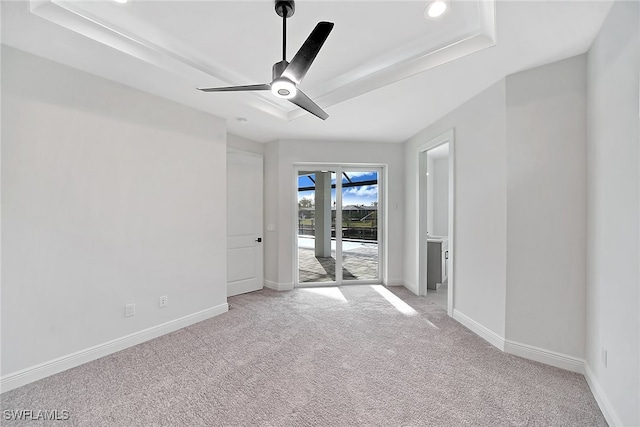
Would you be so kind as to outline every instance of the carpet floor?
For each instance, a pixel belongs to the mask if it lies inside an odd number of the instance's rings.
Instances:
[[[2,410],[49,410],[68,411],[68,421],[13,421],[2,418],[2,425],[103,426],[556,426],[607,426],[583,376],[500,352],[452,319],[437,305],[402,288],[358,285],[335,288],[299,289],[287,293],[264,290],[230,298],[231,310],[227,313],[0,395]]]

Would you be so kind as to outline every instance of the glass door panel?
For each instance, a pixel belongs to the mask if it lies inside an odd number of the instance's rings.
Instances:
[[[312,171],[298,171],[298,199],[298,267],[299,283],[332,282],[337,281],[336,274],[335,210],[336,202],[335,182],[336,176],[335,171],[310,170]]]
[[[378,229],[379,207],[378,183],[379,173],[374,170],[351,171],[345,170],[342,173],[342,201],[342,276],[343,281],[356,280],[375,280],[379,278],[379,248]]]

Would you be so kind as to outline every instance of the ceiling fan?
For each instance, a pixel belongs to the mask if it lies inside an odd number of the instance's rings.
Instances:
[[[283,98],[324,120],[328,118],[328,114],[324,111],[297,87],[302,81],[328,36],[333,28],[334,24],[330,22],[319,22],[298,51],[290,63],[286,59],[286,19],[294,15],[296,3],[292,0],[287,1],[275,1],[275,10],[278,15],[283,18],[283,60],[274,64],[272,68],[272,82],[267,84],[261,84],[211,88],[197,88],[204,92],[253,91],[259,91],[270,90],[276,97]]]

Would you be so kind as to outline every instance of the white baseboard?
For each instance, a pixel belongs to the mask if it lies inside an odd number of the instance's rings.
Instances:
[[[267,280],[264,281],[264,286],[270,289],[278,291],[289,291],[294,289],[294,288],[293,284],[289,284],[279,283]]]
[[[224,303],[153,327],[119,338],[46,362],[6,375],[0,379],[0,392],[5,392],[83,364],[147,341],[221,314],[228,312],[228,304]]]
[[[504,351],[507,353],[563,369],[582,374],[585,372],[584,367],[585,364],[583,359],[578,358],[564,354],[541,348],[508,340],[505,341]]]
[[[418,286],[412,283],[408,282],[403,282],[402,285],[410,291],[416,295],[419,295],[419,291]]]
[[[453,318],[488,342],[504,352],[574,372],[583,374],[600,409],[607,422],[611,426],[623,426],[622,422],[606,396],[605,392],[599,384],[593,372],[590,368],[587,362],[582,359],[529,345],[507,340],[506,340],[460,312],[454,309],[453,312]]]
[[[453,318],[479,336],[487,341],[494,346],[504,352],[505,339],[457,310],[455,308],[453,311]]]
[[[606,395],[596,378],[588,363],[584,362],[584,375],[594,397],[609,426],[623,426],[622,422],[606,396]]]
[[[404,283],[402,279],[389,279],[386,286],[390,287],[397,286],[404,286]]]

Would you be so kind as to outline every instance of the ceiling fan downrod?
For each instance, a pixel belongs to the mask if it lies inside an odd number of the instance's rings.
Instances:
[[[292,0],[276,0],[275,3],[275,10],[278,15],[283,18],[283,29],[282,60],[286,62],[286,41],[287,37],[286,26],[286,22],[287,18],[291,17],[295,12],[295,2]]]

